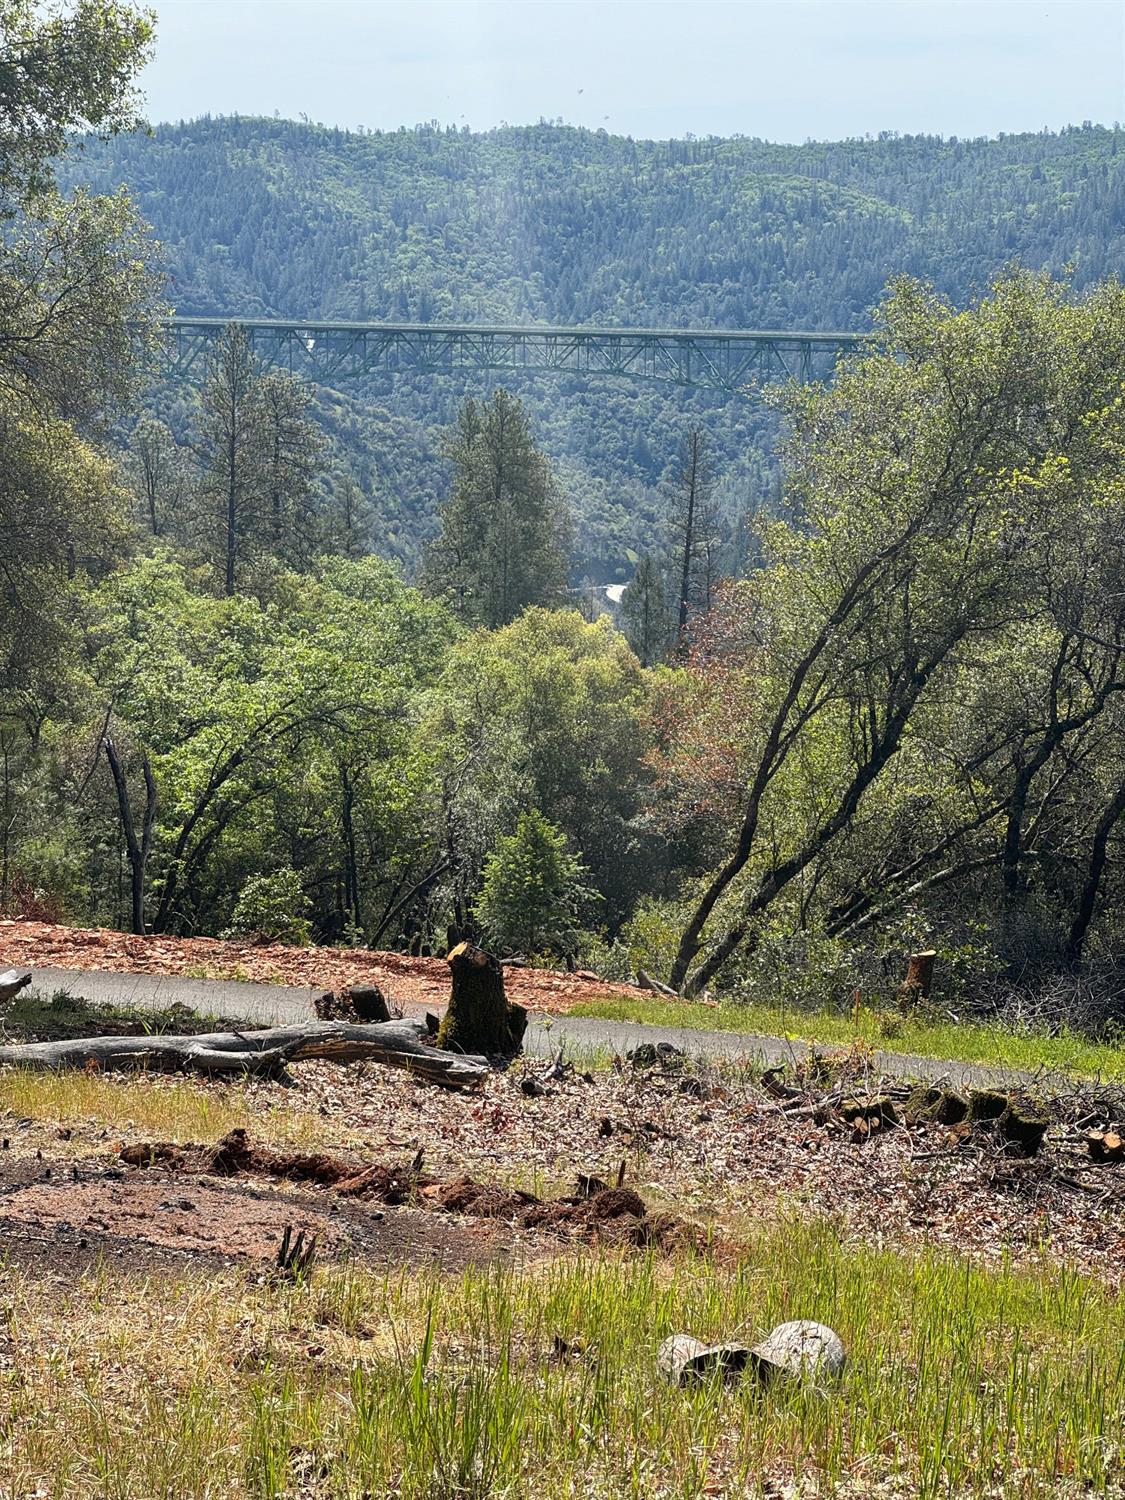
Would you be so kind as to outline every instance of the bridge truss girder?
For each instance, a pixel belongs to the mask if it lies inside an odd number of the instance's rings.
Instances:
[[[549,372],[628,378],[673,385],[701,387],[734,394],[771,381],[793,379],[804,382],[830,374],[838,358],[864,343],[863,335],[830,332],[815,334],[764,331],[654,330],[327,323],[239,319],[261,363],[332,384],[378,373]],[[201,376],[210,352],[232,319],[176,317],[168,321],[165,349],[167,373],[190,378]]]

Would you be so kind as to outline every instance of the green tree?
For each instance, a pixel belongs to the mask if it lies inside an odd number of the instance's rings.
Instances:
[[[126,467],[138,500],[145,527],[154,539],[183,529],[188,490],[188,475],[184,458],[167,424],[155,418],[146,416],[138,421],[128,441]]]
[[[589,872],[567,848],[566,835],[534,809],[521,815],[513,835],[501,838],[485,863],[481,892],[475,907],[488,944],[501,950],[537,954],[574,955],[583,914],[589,910],[596,894],[585,882]]]
[[[0,0],[0,377],[0,557],[0,688],[10,694],[28,686],[33,670],[53,672],[66,625],[67,589],[77,572],[105,557],[121,539],[124,497],[111,468],[93,443],[101,422],[132,395],[139,361],[151,343],[158,282],[146,263],[144,235],[124,195],[98,197],[82,192],[64,200],[53,185],[56,161],[75,127],[111,132],[134,122],[133,81],[147,54],[152,25],[147,14],[109,0],[85,0],[67,9],[47,10],[22,0]]]
[[[202,460],[200,538],[228,596],[235,594],[251,569],[267,558],[286,566],[305,566],[322,541],[315,500],[318,469],[325,444],[311,416],[308,392],[285,372],[263,373],[244,326],[231,323],[215,348],[200,397],[200,443]]]
[[[71,132],[94,131],[110,134],[139,124],[136,76],[150,53],[153,34],[153,12],[111,0],[80,0],[64,9],[46,10],[32,0],[0,0],[0,167],[0,193],[11,207],[52,189],[56,160],[64,153]]]
[[[653,554],[647,553],[640,558],[633,578],[622,595],[620,611],[626,637],[643,666],[652,666],[663,658],[668,648],[670,623],[665,582]]]
[[[701,428],[692,427],[682,439],[676,472],[669,486],[669,520],[674,549],[674,568],[676,580],[677,650],[686,652],[689,617],[693,607],[710,608],[716,538],[716,519],[713,507],[714,472],[707,435]]]
[[[606,918],[612,927],[627,916],[638,891],[645,889],[659,871],[659,848],[640,812],[650,777],[646,758],[652,744],[648,716],[650,681],[626,643],[605,616],[590,624],[577,612],[532,608],[503,630],[476,632],[457,643],[447,659],[440,692],[419,730],[425,744],[441,747],[444,834],[449,870],[444,879],[456,925],[465,926],[486,857],[500,836],[512,832],[521,813],[534,808],[559,827],[606,899]]]
[[[977,305],[959,314],[916,282],[899,282],[882,311],[883,347],[825,388],[791,394],[790,501],[803,517],[800,528],[776,524],[767,535],[770,564],[740,591],[741,634],[750,640],[757,709],[747,723],[737,837],[695,902],[671,975],[676,987],[705,985],[738,950],[753,950],[771,916],[817,874],[873,802],[871,792],[894,785],[890,767],[906,764],[925,714],[965,698],[967,661],[1025,655],[1032,642],[1044,665],[1037,690],[991,748],[978,744],[965,771],[1005,759],[1009,827],[1023,828],[1019,766],[1047,772],[1055,716],[1079,734],[1085,712],[1071,712],[1080,697],[1108,702],[1116,676],[1088,671],[1094,631],[1072,629],[1076,596],[1062,584],[1085,517],[1114,511],[1118,463],[1092,436],[1100,414],[1119,400],[1125,356],[1125,292],[1113,284],[1077,301],[1047,279],[1020,274],[1004,279]],[[882,889],[912,887],[957,841],[948,826],[931,843],[873,876]],[[964,808],[964,835],[986,822],[979,806]],[[1108,648],[1115,663],[1122,624],[1111,622]],[[1049,690],[1066,668],[1066,706]],[[1074,572],[1085,576],[1097,549]],[[918,743],[919,762],[934,755]]]
[[[441,509],[441,533],[429,552],[425,574],[429,590],[448,599],[457,614],[467,621],[493,628],[510,623],[525,607],[560,602],[565,587],[567,522],[547,458],[535,445],[528,417],[520,401],[501,388],[483,405],[470,398],[463,403],[447,447],[454,471],[452,495]]]
[[[223,592],[232,597],[270,517],[268,487],[269,454],[267,429],[261,400],[259,369],[245,328],[231,323],[214,352],[200,397],[202,462],[201,497],[204,506],[202,536],[204,549],[222,582]]]
[[[318,511],[317,483],[325,446],[319,427],[310,417],[310,399],[305,389],[286,373],[272,370],[261,378],[257,396],[263,425],[266,462],[265,485],[268,510],[267,537],[272,556],[291,567],[304,568],[325,540]]]

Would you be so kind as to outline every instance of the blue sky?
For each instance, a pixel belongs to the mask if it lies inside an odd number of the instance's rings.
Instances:
[[[887,130],[977,136],[1079,123],[1125,121],[1125,0],[710,0],[268,0],[155,0],[159,24],[157,56],[144,77],[150,119],[161,122],[209,113],[274,114],[344,126],[391,129],[429,120],[478,128],[547,118],[644,137],[740,133],[777,140],[832,139]]]

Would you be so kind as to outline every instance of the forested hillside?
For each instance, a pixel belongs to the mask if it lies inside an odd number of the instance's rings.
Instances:
[[[643,142],[551,124],[478,133],[426,127],[386,134],[357,134],[283,120],[207,119],[89,144],[65,164],[65,182],[107,191],[125,183],[164,246],[172,300],[181,313],[386,319],[865,329],[888,277],[913,273],[963,303],[1008,261],[1069,272],[1080,287],[1125,269],[1125,131],[1089,127],[980,142],[909,137],[783,147],[749,139]],[[720,470],[720,497],[731,527],[776,491],[772,420],[759,404],[620,383],[504,378],[527,402],[544,447],[560,466],[578,521],[575,576],[628,577],[627,552],[650,545],[661,507],[657,488],[688,420],[702,421],[712,435]],[[427,377],[349,389],[327,398],[325,420],[360,481],[375,480],[372,544],[414,569],[448,478],[431,431],[450,422],[466,385]],[[157,402],[176,427],[173,392]]]
[[[1094,128],[973,142],[895,138],[795,147],[745,140],[643,142],[549,124],[477,134],[432,128],[362,135],[289,122],[254,119],[207,119],[88,146],[68,170],[103,191],[126,182],[168,249],[175,301],[181,312],[380,319],[574,322],[752,327],[864,328],[886,278],[901,271],[923,276],[962,301],[1010,257],[1058,271],[1070,264],[1082,283],[1120,270],[1125,262],[1125,151],[1122,132]]]

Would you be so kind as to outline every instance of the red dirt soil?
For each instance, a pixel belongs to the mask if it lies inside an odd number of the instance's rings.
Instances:
[[[632,1189],[598,1184],[598,1190],[544,1202],[531,1193],[477,1181],[465,1173],[445,1182],[405,1165],[374,1164],[357,1170],[357,1163],[325,1153],[282,1152],[254,1145],[243,1129],[235,1129],[213,1147],[144,1141],[121,1148],[120,1161],[143,1172],[261,1178],[313,1184],[347,1198],[367,1198],[398,1207],[414,1199],[421,1207],[478,1218],[496,1219],[577,1239],[670,1249],[696,1240],[692,1227],[668,1215],[649,1215],[645,1202]],[[580,1186],[591,1186],[593,1179],[580,1179]],[[172,1202],[162,1202],[163,1209],[177,1206]],[[0,1200],[0,1220],[6,1205]],[[234,1251],[247,1253],[240,1243]]]
[[[333,947],[302,947],[207,938],[139,937],[108,929],[81,929],[24,918],[0,918],[0,966],[47,967],[229,979],[334,990],[355,984],[378,984],[389,1000],[440,1008],[448,1001],[450,983],[448,966],[443,958],[416,958],[397,953]],[[505,972],[507,997],[531,1010],[562,1015],[579,1002],[613,994],[636,998],[638,992],[630,986],[610,983],[587,973],[573,974],[537,969],[508,967]]]
[[[353,1257],[376,1267],[439,1263],[452,1269],[514,1255],[524,1260],[552,1254],[550,1238],[522,1231],[514,1224],[437,1215],[425,1207],[376,1211],[321,1191],[274,1189],[186,1172],[127,1172],[83,1164],[83,1179],[70,1178],[78,1169],[68,1162],[7,1161],[0,1162],[0,1235],[6,1263],[58,1272],[65,1267],[78,1271],[107,1259],[133,1270],[188,1263],[273,1262],[287,1226],[317,1237],[318,1260]]]

